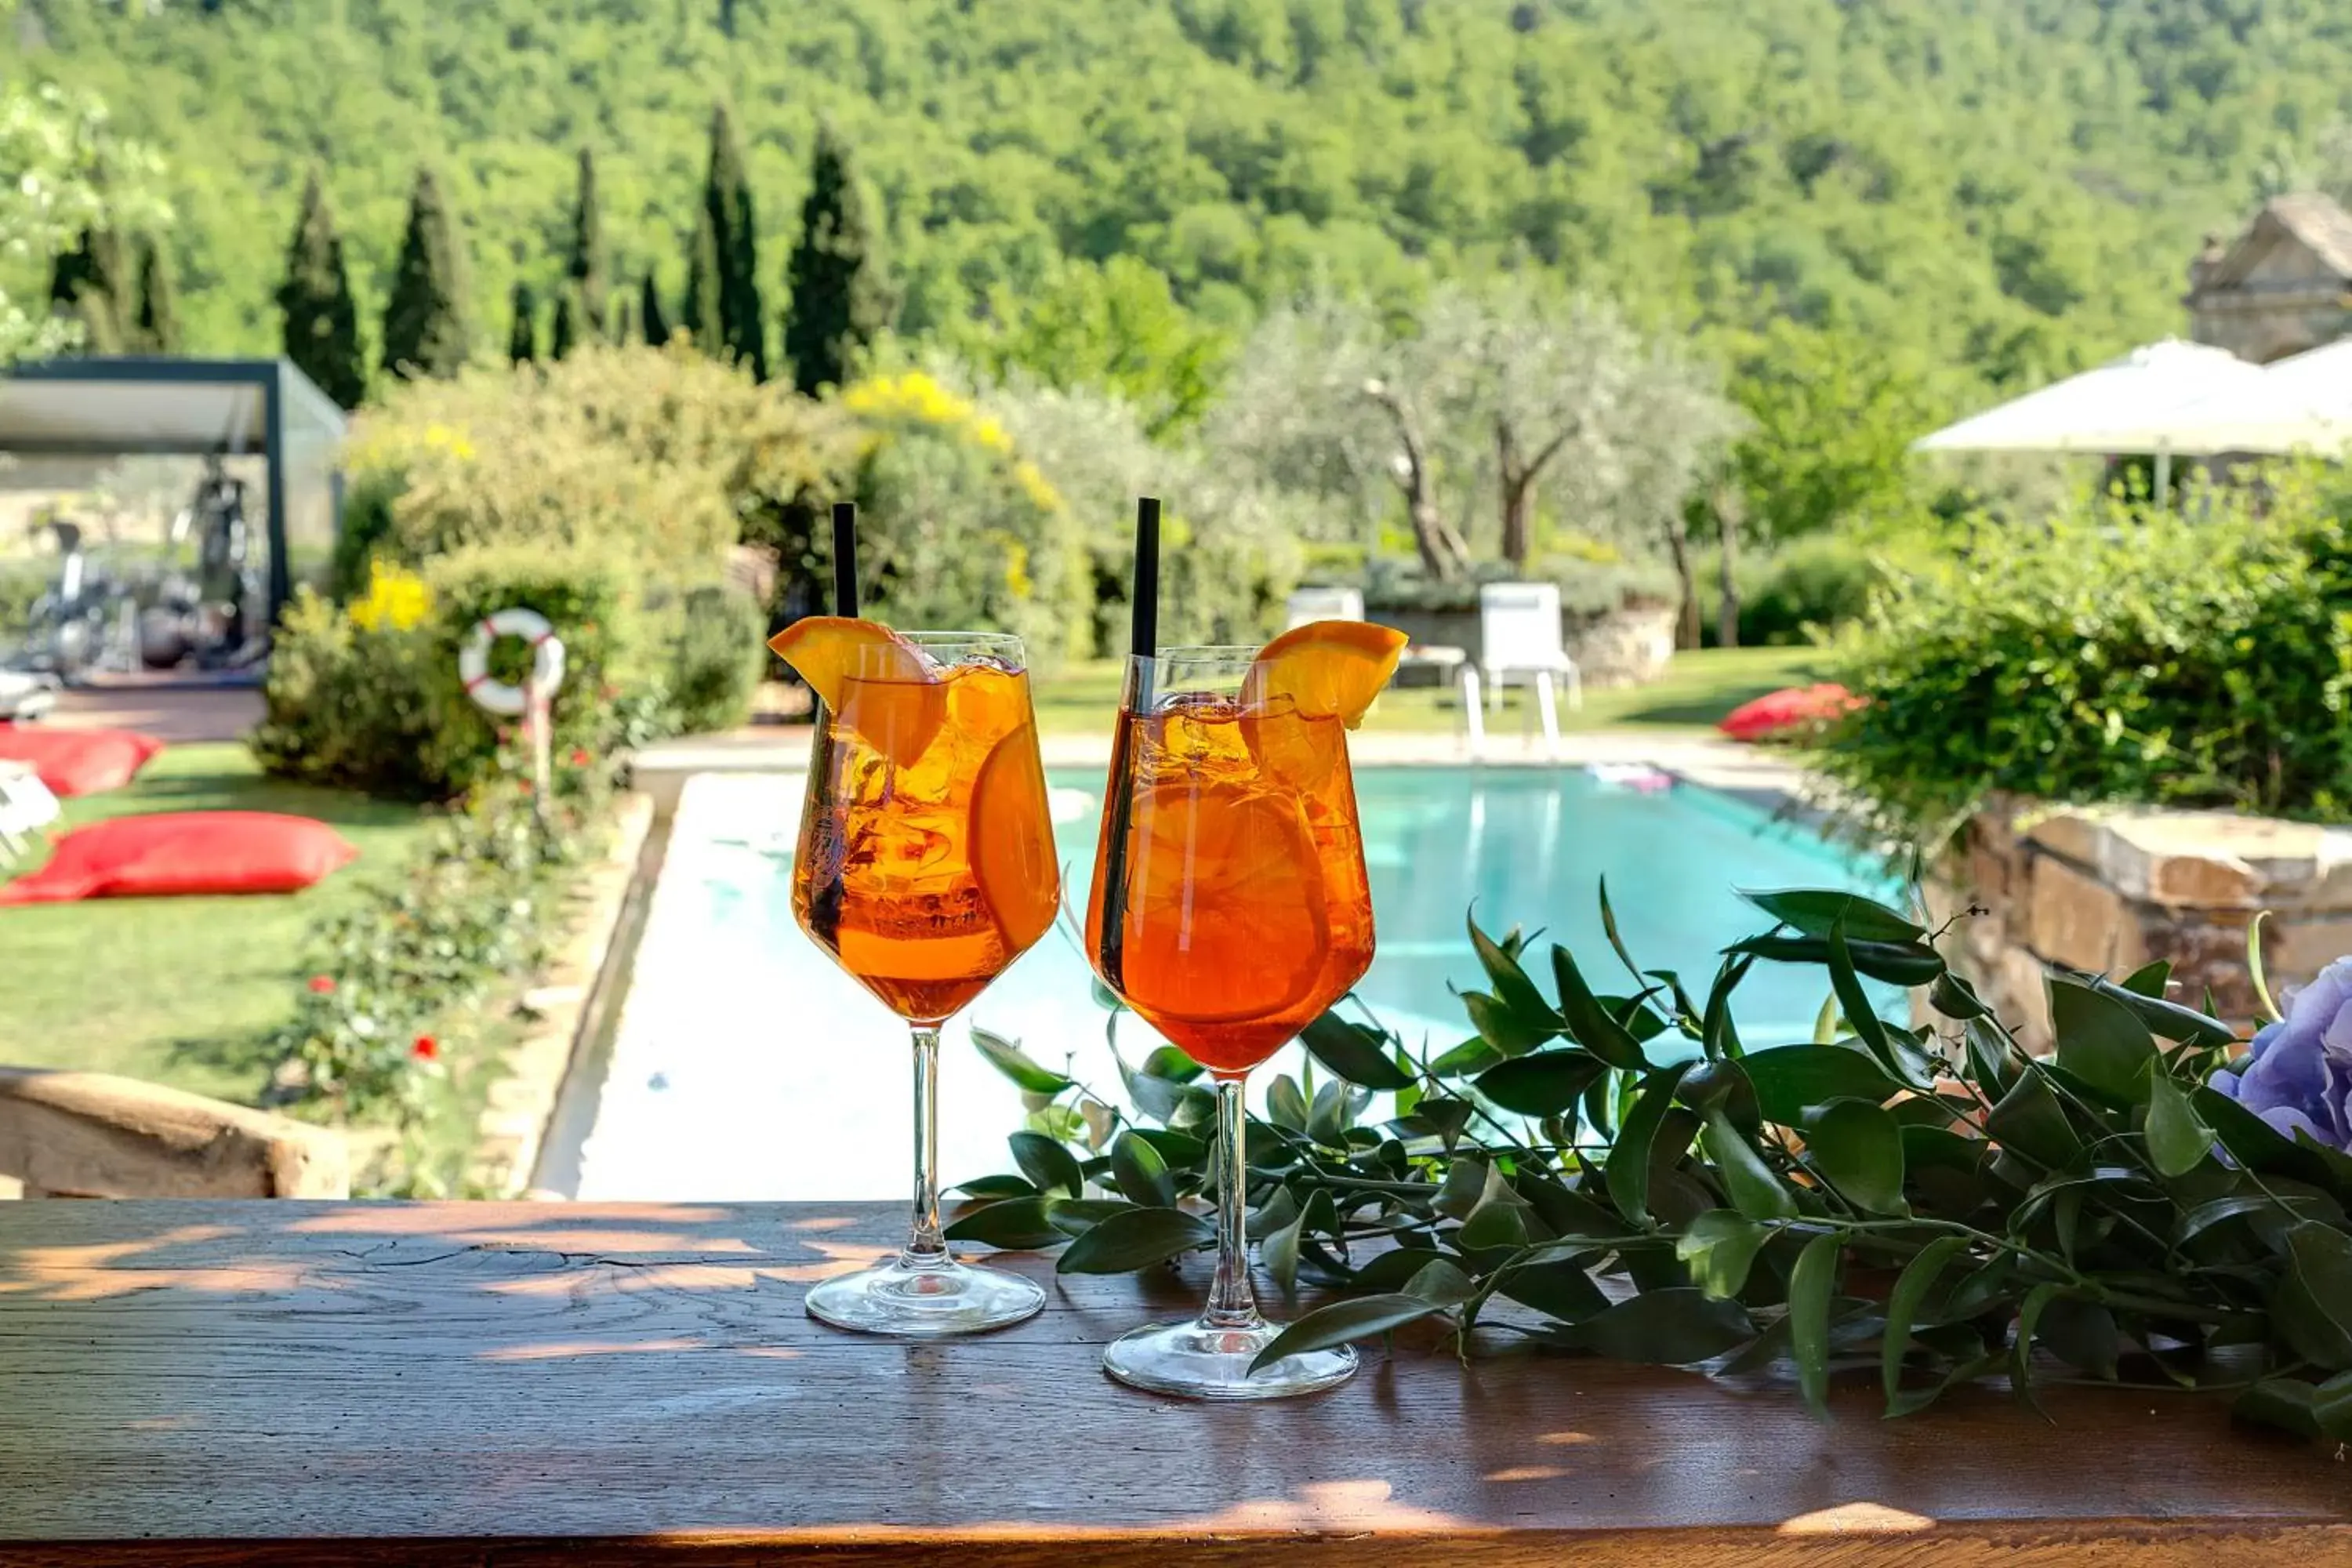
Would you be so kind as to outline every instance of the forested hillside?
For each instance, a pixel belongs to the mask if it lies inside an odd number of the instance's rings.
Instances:
[[[23,0],[0,37],[0,71],[94,88],[168,160],[188,346],[213,352],[275,347],[273,299],[306,174],[320,168],[374,331],[418,163],[435,167],[464,236],[477,341],[499,343],[512,285],[556,281],[581,147],[595,151],[606,241],[624,282],[649,268],[672,299],[682,289],[714,103],[729,105],[746,151],[770,306],[786,309],[785,265],[821,118],[837,127],[881,212],[902,331],[926,335],[1036,279],[1055,256],[1141,256],[1211,321],[1238,321],[1316,282],[1403,305],[1438,277],[1528,260],[1662,325],[1793,316],[1832,323],[1937,367],[1950,389],[2042,376],[2179,326],[2182,269],[2202,230],[2235,224],[2266,182],[2288,180],[2352,109],[2352,6],[2331,0]]]

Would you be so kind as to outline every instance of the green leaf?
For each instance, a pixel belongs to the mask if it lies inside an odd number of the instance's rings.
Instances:
[[[2242,1420],[2282,1429],[2308,1439],[2321,1436],[2316,1412],[2316,1384],[2292,1378],[2268,1378],[2249,1386],[2233,1404],[2231,1415]]]
[[[2121,988],[2142,997],[2162,1000],[2169,980],[2171,966],[2168,961],[2158,960],[2143,965],[2119,983]]]
[[[1269,1120],[1276,1125],[1296,1132],[1306,1133],[1308,1123],[1308,1107],[1297,1082],[1287,1074],[1279,1074],[1274,1079],[1267,1089],[1266,1107]]]
[[[1400,1125],[1419,1122],[1443,1140],[1450,1152],[1463,1133],[1474,1113],[1474,1107],[1465,1101],[1447,1097],[1425,1096],[1416,1105],[1412,1116],[1402,1120]]]
[[[2053,1034],[2057,1043],[2056,1063],[2121,1105],[2134,1104],[2147,1090],[2149,1064],[2157,1058],[2152,1032],[2124,1005],[2084,985],[2053,976],[2049,983]]]
[[[1531,1205],[1514,1190],[1499,1167],[1488,1164],[1478,1200],[1464,1221],[1454,1241],[1465,1251],[1475,1252],[1494,1247],[1518,1247],[1526,1245],[1529,1239],[1523,1216]]]
[[[1705,1294],[1715,1300],[1734,1300],[1744,1287],[1756,1255],[1774,1233],[1735,1210],[1715,1208],[1695,1217],[1676,1241],[1675,1257],[1688,1267],[1693,1279]]]
[[[1541,1032],[1546,1037],[1559,1031],[1563,1024],[1560,1016],[1545,999],[1515,958],[1502,951],[1476,924],[1475,912],[1465,919],[1472,945],[1493,986],[1493,995],[1527,1028]]]
[[[975,1026],[971,1032],[978,1051],[1003,1074],[1024,1090],[1054,1096],[1072,1088],[1075,1080],[1044,1068],[1024,1054],[1014,1043]]]
[[[1474,1037],[1441,1054],[1428,1064],[1430,1072],[1435,1077],[1447,1078],[1476,1073],[1509,1058],[1482,1037]]]
[[[1430,1248],[1399,1248],[1373,1257],[1353,1274],[1351,1282],[1356,1289],[1367,1291],[1399,1291],[1430,1263],[1441,1260],[1443,1255]]]
[[[1791,1353],[1796,1363],[1801,1394],[1816,1415],[1827,1415],[1829,1311],[1843,1240],[1833,1232],[1814,1237],[1801,1250],[1790,1274],[1787,1310]]]
[[[1870,1055],[1843,1046],[1795,1045],[1753,1052],[1741,1059],[1741,1066],[1753,1087],[1760,1113],[1769,1121],[1793,1128],[1806,1108],[1843,1098],[1879,1104],[1901,1089]]]
[[[1307,1117],[1307,1131],[1314,1141],[1328,1148],[1343,1146],[1346,1133],[1370,1101],[1371,1091],[1339,1079],[1322,1084],[1316,1092]]]
[[[2320,1157],[2284,1136],[2242,1104],[2208,1086],[2200,1086],[2189,1093],[2192,1106],[2201,1119],[2212,1127],[2224,1150],[2239,1164],[2258,1173],[2285,1175],[2316,1187],[2334,1191],[2336,1185],[2331,1167]]]
[[[1407,1293],[1362,1296],[1343,1300],[1302,1315],[1281,1332],[1252,1362],[1253,1373],[1291,1355],[1329,1348],[1375,1334],[1383,1333],[1444,1310],[1446,1305]]]
[[[1902,1215],[1909,1213],[1903,1194],[1905,1164],[1901,1127],[1886,1110],[1855,1100],[1842,1100],[1824,1106],[1810,1119],[1805,1128],[1808,1163],[1849,1201],[1872,1215]]]
[[[1620,961],[1637,982],[1645,976],[1623,941],[1609,898],[1605,876],[1599,878],[1599,909],[1605,936]]]
[[[1988,1018],[1969,1021],[1963,1032],[1972,1073],[1989,1097],[2005,1094],[2013,1085],[2020,1071],[2018,1051],[2012,1040],[1995,1020]]]
[[[1718,969],[1701,1017],[1701,1040],[1703,1052],[1711,1059],[1738,1059],[1746,1054],[1733,1020],[1730,1005],[1732,995],[1751,967],[1755,960],[1744,956],[1727,958]]]
[[[1172,1082],[1188,1083],[1200,1078],[1205,1069],[1184,1051],[1171,1045],[1160,1045],[1147,1055],[1140,1069],[1145,1075]]]
[[[1502,1274],[1496,1293],[1562,1322],[1580,1321],[1608,1309],[1610,1300],[1581,1267],[1570,1259],[1512,1268]]]
[[[1630,1030],[1598,1002],[1566,948],[1555,942],[1550,951],[1559,998],[1559,1011],[1574,1040],[1611,1067],[1635,1071],[1646,1070],[1649,1065],[1641,1046]]]
[[[2092,1376],[2109,1381],[2116,1379],[2122,1342],[2114,1316],[2105,1306],[2062,1295],[2047,1303],[2039,1324],[2041,1342],[2063,1361]]]
[[[1676,1092],[1683,1103],[1704,1114],[1720,1110],[1740,1131],[1753,1137],[1760,1129],[1763,1121],[1755,1090],[1739,1059],[1704,1059],[1685,1075]]]
[[[1328,1234],[1338,1229],[1337,1211],[1328,1190],[1318,1189],[1291,1221],[1267,1236],[1260,1245],[1260,1259],[1286,1300],[1295,1296],[1300,1246],[1305,1234]]]
[[[1738,1302],[1713,1299],[1695,1287],[1668,1287],[1645,1291],[1581,1321],[1550,1330],[1542,1336],[1549,1342],[1619,1360],[1656,1364],[1688,1365],[1711,1360],[1749,1341],[1756,1332],[1754,1321]]]
[[[1432,1200],[1432,1206],[1436,1213],[1457,1219],[1465,1219],[1475,1209],[1486,1192],[1489,1163],[1481,1155],[1465,1153],[1449,1163],[1443,1180]]]
[[[961,1193],[974,1199],[989,1200],[1035,1195],[1036,1188],[1024,1178],[1008,1173],[986,1175],[959,1184],[949,1190]]]
[[[1942,959],[1932,948],[1922,944],[1902,945],[1849,940],[1849,958],[1853,968],[1865,976],[1905,987],[1928,986],[1947,969]],[[1829,942],[1822,937],[1754,937],[1735,944],[1727,951],[1771,962],[1825,966],[1830,961]]]
[[[1849,892],[1811,889],[1794,889],[1762,892],[1741,890],[1739,896],[1779,921],[1809,937],[1826,938],[1841,925],[1849,940],[1906,944],[1918,942],[1927,935],[1925,929],[1887,907]]]
[[[1215,1229],[1205,1218],[1174,1208],[1137,1207],[1114,1215],[1093,1226],[1066,1248],[1055,1267],[1061,1273],[1117,1273],[1143,1268],[1213,1241]]]
[[[1755,1220],[1793,1218],[1799,1211],[1794,1198],[1745,1137],[1718,1110],[1709,1114],[1706,1121],[1708,1151],[1713,1156],[1733,1205],[1740,1214]]]
[[[1613,1203],[1626,1218],[1640,1226],[1649,1224],[1648,1192],[1651,1146],[1673,1100],[1675,1090],[1690,1064],[1681,1062],[1652,1073],[1643,1081],[1641,1092],[1627,1113],[1606,1162],[1604,1181]]]
[[[2057,1171],[2069,1165],[2082,1151],[2082,1145],[2058,1101],[2039,1071],[2027,1070],[1986,1118],[1986,1132],[2005,1150],[2020,1154],[2046,1170]]]
[[[2345,1220],[2345,1211],[2334,1199],[2320,1192],[2276,1193],[2256,1191],[2229,1194],[2211,1199],[2184,1212],[2176,1223],[2172,1238],[2175,1246],[2183,1246],[2200,1233],[2231,1218],[2253,1214],[2275,1214],[2290,1219],[2305,1219],[2341,1226]]]
[[[1129,1211],[1134,1206],[1123,1199],[1098,1199],[1095,1200],[1053,1200],[1046,1209],[1048,1223],[1067,1237],[1078,1237],[1114,1215]]]
[[[1587,1088],[1608,1068],[1600,1059],[1582,1049],[1570,1047],[1545,1050],[1503,1061],[1480,1074],[1473,1083],[1477,1091],[1500,1107],[1524,1115],[1547,1116],[1568,1110],[1579,1101]]]
[[[1129,1128],[1128,1134],[1151,1145],[1173,1171],[1196,1171],[1204,1164],[1208,1146],[1205,1141],[1187,1133],[1155,1128]]]
[[[1832,928],[1828,937],[1830,968],[1833,989],[1845,1021],[1870,1051],[1899,1080],[1911,1081],[1913,1076],[1905,1070],[1905,1058],[1899,1056],[1885,1023],[1878,1017],[1862,987],[1847,937],[1841,928]],[[1924,1083],[1911,1082],[1911,1087],[1925,1088]]]
[[[2012,1390],[2020,1397],[2038,1408],[2032,1394],[2031,1373],[2031,1352],[2032,1341],[2042,1313],[2063,1288],[2055,1283],[2045,1282],[2032,1288],[2021,1300],[2018,1312],[2015,1333],[2010,1354],[2010,1374]]]
[[[2294,1226],[2287,1234],[2290,1266],[2274,1291],[2272,1306],[2273,1325],[2291,1349],[2306,1360],[2335,1372],[2352,1367],[2352,1237],[2331,1226],[2305,1222]]]
[[[1214,1101],[1213,1093],[1206,1087],[1172,1081],[1130,1068],[1115,1049],[1113,1054],[1129,1096],[1141,1114],[1167,1125],[1204,1125],[1213,1118]]]
[[[1905,1413],[1901,1384],[1903,1361],[1920,1306],[1950,1261],[1967,1248],[1967,1239],[1958,1236],[1943,1236],[1932,1241],[1908,1262],[1889,1294],[1882,1339],[1882,1384],[1887,1398],[1886,1414],[1889,1417]]]
[[[1948,971],[1937,976],[1929,989],[1929,1004],[1943,1016],[1959,1021],[1964,1021],[1990,1016],[1991,1011],[1964,977]]]
[[[957,1217],[942,1232],[948,1239],[976,1242],[1003,1249],[1027,1250],[1056,1245],[1066,1239],[1066,1234],[1052,1225],[1048,1217],[1050,1200],[1041,1196],[1014,1197],[987,1205]]]
[[[1484,992],[1473,990],[1460,993],[1462,1002],[1482,1042],[1500,1056],[1510,1058],[1531,1051],[1555,1037],[1555,1030],[1530,1026],[1497,998]]]
[[[1024,1131],[1010,1134],[1009,1141],[1014,1159],[1026,1177],[1041,1192],[1049,1194],[1058,1189],[1073,1199],[1082,1194],[1086,1179],[1075,1156],[1061,1142],[1039,1133]]]
[[[1300,1041],[1317,1060],[1349,1081],[1375,1091],[1391,1091],[1409,1087],[1412,1079],[1390,1058],[1386,1039],[1372,1031],[1326,1011],[1301,1032]]]
[[[1116,1187],[1130,1203],[1148,1207],[1173,1208],[1177,1196],[1176,1184],[1166,1160],[1152,1144],[1130,1132],[1122,1132],[1114,1142],[1109,1152],[1110,1168]]]
[[[2187,1094],[2169,1076],[2161,1059],[2151,1056],[2145,1134],[2152,1163],[2160,1174],[2168,1178],[2180,1177],[2202,1163],[2216,1145],[2215,1131],[2197,1116]]]

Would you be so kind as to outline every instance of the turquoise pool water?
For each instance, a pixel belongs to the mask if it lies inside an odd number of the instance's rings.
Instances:
[[[687,782],[588,1130],[562,1186],[586,1199],[880,1199],[904,1196],[908,1061],[906,1030],[798,929],[788,889],[803,782],[797,774],[701,774]],[[1625,980],[1601,933],[1594,889],[1605,874],[1623,936],[1645,966],[1675,968],[1704,987],[1721,947],[1767,924],[1734,890],[1807,885],[1888,893],[1874,872],[1803,830],[1723,795],[1681,784],[1647,794],[1564,770],[1378,767],[1357,774],[1378,929],[1377,959],[1359,994],[1410,1043],[1446,1048],[1470,1033],[1454,989],[1484,986],[1463,922],[1473,903],[1491,931],[1517,923],[1568,944],[1604,989]],[[1057,929],[1011,967],[946,1030],[941,1067],[940,1166],[951,1182],[1009,1167],[1004,1139],[1024,1118],[1019,1094],[969,1044],[974,1026],[1019,1040],[1031,1055],[1100,1089],[1118,1082],[1086,962],[1075,941]],[[1823,995],[1820,972],[1759,965],[1738,995],[1736,1016],[1751,1045],[1805,1038]],[[1096,846],[1100,771],[1053,772],[1059,845],[1082,898]],[[1132,1062],[1154,1043],[1132,1016],[1119,1020],[1118,1047]],[[1255,1077],[1254,1102],[1276,1072],[1298,1072],[1300,1050],[1290,1046]]]
[[[1375,910],[1378,952],[1358,995],[1395,1027],[1427,1030],[1448,1044],[1470,1032],[1454,990],[1488,988],[1464,927],[1472,908],[1490,935],[1517,925],[1568,947],[1601,991],[1621,990],[1629,977],[1605,941],[1597,894],[1605,877],[1621,935],[1643,967],[1676,969],[1702,996],[1724,946],[1769,928],[1770,921],[1740,899],[1738,890],[1824,886],[1895,899],[1900,890],[1874,868],[1803,827],[1720,793],[1679,783],[1652,791],[1603,783],[1580,770],[1364,767],[1355,778]],[[1758,964],[1739,990],[1734,1019],[1758,1041],[1806,1038],[1823,997],[1820,971]],[[1083,898],[1098,834],[1098,810],[1056,826],[1073,891]],[[1054,770],[1052,784],[1098,799],[1104,780],[1092,770]],[[1549,992],[1549,969],[1531,966]]]

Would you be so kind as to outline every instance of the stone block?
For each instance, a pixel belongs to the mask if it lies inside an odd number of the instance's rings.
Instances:
[[[2051,1046],[2050,1017],[2043,964],[2031,952],[2021,948],[2012,948],[2004,952],[1985,997],[2000,1021],[2011,1028],[2025,1049],[2039,1054],[2046,1052]]]
[[[2267,980],[2273,988],[2309,983],[2325,966],[2352,954],[2352,918],[2273,921],[2265,925],[2265,968]]]
[[[2091,813],[2068,809],[2029,819],[2023,836],[2041,847],[2069,859],[2080,867],[2095,870],[2104,868],[2111,856],[2113,837],[2105,821]]]
[[[2114,889],[2053,855],[2036,856],[2029,878],[2028,946],[2042,958],[2095,973],[2127,972],[2146,962],[2146,947],[2137,916]]]

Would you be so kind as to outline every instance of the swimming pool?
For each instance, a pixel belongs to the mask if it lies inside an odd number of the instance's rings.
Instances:
[[[616,1031],[593,1126],[580,1148],[576,1185],[582,1198],[833,1200],[904,1195],[909,1069],[905,1031],[801,932],[791,914],[788,882],[803,779],[781,774],[698,774],[686,785]],[[1356,780],[1378,929],[1377,957],[1359,995],[1408,1041],[1448,1047],[1471,1033],[1452,987],[1485,987],[1463,923],[1470,907],[1493,933],[1517,923],[1569,945],[1604,989],[1623,973],[1605,946],[1594,890],[1605,875],[1622,936],[1645,967],[1677,968],[1703,985],[1722,946],[1769,924],[1735,889],[1826,885],[1887,896],[1884,879],[1807,830],[1726,795],[1694,786],[1624,787],[1566,769],[1381,767],[1361,769]],[[1020,1040],[1032,1055],[1102,1088],[1118,1084],[1083,955],[1058,930],[1016,963],[947,1031],[942,1072],[941,1167],[950,1182],[1007,1167],[1004,1135],[1021,1123],[1020,1097],[969,1046],[971,1024]],[[1741,989],[1736,1020],[1752,1044],[1804,1038],[1822,1000],[1819,971],[1759,964]],[[1058,842],[1075,887],[1084,889],[1095,847],[1101,770],[1054,770]],[[1132,1062],[1155,1040],[1129,1016],[1119,1023],[1119,1047]],[[1263,1073],[1297,1069],[1295,1047]]]

